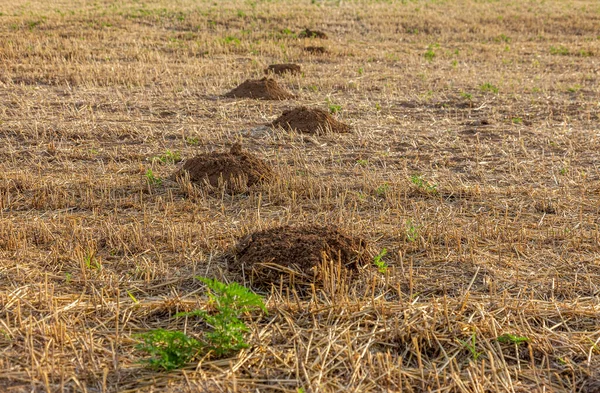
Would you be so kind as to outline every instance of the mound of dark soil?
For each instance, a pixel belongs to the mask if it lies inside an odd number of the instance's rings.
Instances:
[[[320,109],[312,109],[304,107],[299,107],[291,110],[285,111],[281,116],[271,123],[271,127],[280,127],[287,130],[294,130],[301,133],[312,134],[337,133],[344,133],[349,132],[349,126],[336,120],[328,113]]]
[[[274,178],[273,172],[268,164],[251,154],[247,152],[242,151],[240,144],[236,143],[231,147],[230,152],[222,153],[211,153],[200,155],[186,161],[181,169],[173,176],[178,177],[183,177],[187,173],[191,182],[201,185],[203,185],[207,182],[214,187],[222,185],[229,191],[234,192],[243,192],[248,188],[260,183],[267,182]]]
[[[296,97],[295,96],[279,86],[277,82],[273,79],[266,77],[258,80],[247,80],[226,94],[225,97],[245,98],[249,98],[271,100],[282,100]]]
[[[272,283],[277,284],[282,276],[291,278],[297,284],[306,284],[318,282],[321,264],[324,256],[328,259],[336,262],[340,261],[343,268],[350,272],[355,271],[370,261],[365,241],[345,235],[336,228],[331,226],[310,225],[298,227],[288,226],[278,227],[254,233],[244,239],[238,244],[234,261],[231,266],[231,270],[243,272],[253,285],[268,286]]]
[[[311,38],[328,39],[328,35],[324,32],[316,30],[312,30],[307,28],[305,30],[301,31],[298,35],[299,38]]]
[[[309,47],[305,47],[304,50],[312,54],[324,54],[328,52],[326,48],[322,46],[307,46]]]
[[[301,74],[301,69],[300,65],[296,64],[274,64],[268,66],[265,70],[265,74],[271,74],[280,75],[288,73],[291,74]]]

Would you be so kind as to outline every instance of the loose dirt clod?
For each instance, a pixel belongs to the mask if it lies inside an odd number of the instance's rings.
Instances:
[[[349,132],[349,126],[336,120],[328,113],[320,109],[303,107],[299,107],[285,112],[270,125],[273,127],[280,127],[287,130],[294,130],[301,133],[312,134],[337,133],[344,133]]]
[[[253,285],[262,286],[268,286],[272,283],[278,284],[281,276],[292,278],[296,284],[316,283],[321,273],[320,269],[323,257],[334,262],[341,262],[341,266],[347,271],[352,272],[370,261],[365,240],[351,237],[342,233],[336,228],[331,226],[309,225],[298,227],[288,226],[278,227],[254,233],[241,241],[237,247],[235,258],[230,269],[243,272],[245,277],[249,278]]]
[[[223,153],[211,153],[200,155],[186,161],[183,167],[175,174],[175,178],[182,177],[187,173],[191,182],[202,185],[207,181],[211,186],[216,187],[223,185],[229,192],[243,192],[249,187],[272,180],[274,176],[272,171],[269,165],[260,159],[249,153],[243,151],[240,144],[236,143],[231,148],[229,152]]]
[[[293,94],[280,87],[274,79],[266,77],[258,80],[247,80],[229,92],[225,94],[225,97],[245,98],[249,98],[271,100],[283,100],[296,97]]]
[[[274,64],[268,66],[265,70],[265,74],[271,74],[280,75],[288,73],[293,75],[301,73],[301,69],[300,65],[296,64]]]
[[[328,52],[326,48],[322,46],[307,46],[309,47],[305,47],[304,50],[310,53],[315,54],[324,54]]]
[[[328,39],[328,35],[324,32],[316,30],[312,30],[307,28],[305,30],[301,31],[298,35],[299,38],[311,38]]]

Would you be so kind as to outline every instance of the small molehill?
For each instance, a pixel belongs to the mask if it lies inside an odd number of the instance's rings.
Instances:
[[[214,187],[224,186],[226,190],[233,192],[244,192],[249,187],[265,182],[271,181],[274,177],[273,171],[268,164],[252,154],[243,151],[240,144],[236,143],[231,147],[230,152],[202,154],[186,161],[180,171],[175,174],[175,178],[183,177],[187,173],[191,182],[201,185],[209,184]]]
[[[312,109],[305,107],[300,107],[286,111],[270,125],[272,127],[280,127],[287,130],[294,130],[301,133],[312,134],[339,133],[344,133],[349,132],[349,126],[335,119],[328,113],[320,109]]]
[[[328,39],[328,35],[324,32],[316,30],[312,30],[307,28],[305,30],[301,31],[298,35],[299,38],[311,38]]]
[[[265,74],[269,74],[282,75],[288,73],[294,75],[301,74],[301,69],[300,65],[296,64],[274,64],[268,66],[265,70]]]
[[[328,52],[326,48],[322,46],[308,46],[304,48],[304,50],[312,54],[324,54]]]
[[[279,86],[277,82],[274,79],[266,77],[258,80],[247,80],[226,94],[225,97],[246,98],[262,99],[267,100],[282,100],[294,98],[295,96]]]
[[[336,228],[331,226],[309,225],[300,227],[288,226],[278,227],[257,232],[245,238],[238,244],[235,257],[230,269],[243,273],[245,277],[250,279],[251,283],[258,286],[268,286],[272,283],[277,284],[282,276],[291,279],[298,284],[308,284],[318,282],[321,272],[322,261],[324,257],[334,262],[341,262],[341,265],[349,274],[370,262],[365,241],[342,233]]]

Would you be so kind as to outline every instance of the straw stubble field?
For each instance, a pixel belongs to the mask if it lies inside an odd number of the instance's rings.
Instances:
[[[6,392],[241,391],[324,392],[342,391],[533,392],[600,392],[600,362],[600,203],[598,87],[600,6],[593,0],[500,2],[474,0],[381,2],[203,1],[89,2],[85,1],[17,2],[0,5],[0,390]],[[284,283],[256,290],[264,296],[268,312],[245,315],[251,347],[226,358],[200,358],[179,371],[162,372],[144,367],[135,334],[158,328],[185,331],[189,336],[200,337],[207,328],[199,319],[173,317],[176,313],[205,307],[207,302],[199,275],[250,284],[227,268],[238,241],[255,232],[286,225],[333,225],[350,236],[367,240],[373,256],[385,248],[386,273],[367,265],[343,280],[325,268],[312,289],[301,291]],[[233,194],[223,187],[199,187],[173,176],[185,160],[210,151],[227,152],[235,142],[270,165],[275,180]],[[264,126],[296,106],[324,109],[351,127],[348,133],[303,134]],[[274,77],[294,98],[272,101],[223,97],[246,79],[260,79],[269,63],[301,64],[302,73]],[[297,37],[305,27],[325,31],[329,38]],[[514,344],[497,339],[508,333],[528,341]]]

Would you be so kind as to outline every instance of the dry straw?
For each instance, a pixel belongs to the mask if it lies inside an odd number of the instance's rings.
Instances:
[[[0,378],[0,392],[195,392],[200,391],[339,392],[599,392],[600,353],[600,241],[598,217],[600,202],[597,59],[599,48],[596,1],[490,2],[467,0],[444,2],[317,1],[243,2],[154,1],[142,3],[34,2],[16,0],[2,6],[0,20]],[[200,275],[231,281],[226,258],[244,236],[274,227],[306,224],[334,225],[350,235],[365,239],[376,252],[387,249],[385,275],[372,266],[359,270],[350,281],[334,260],[322,259],[320,280],[301,292],[283,280],[262,291],[270,314],[245,315],[251,347],[225,359],[204,358],[179,370],[164,374],[140,365],[136,334],[159,328],[183,331],[195,337],[208,329],[200,320],[173,317],[177,313],[206,307],[203,285],[193,277]],[[225,187],[201,188],[187,178],[169,179],[183,164],[153,159],[177,151],[183,160],[214,151],[224,151],[240,140],[246,150],[271,165],[277,179],[239,193],[227,193]],[[335,102],[336,118],[351,126],[351,133],[312,135],[268,127],[286,108],[302,106],[327,110]],[[224,93],[248,79],[260,79],[269,63],[297,63],[303,73],[272,76],[280,86],[298,97],[290,102],[223,98]],[[328,40],[298,37],[297,33],[307,28],[327,32]],[[326,45],[327,54],[307,54],[305,46]]]

